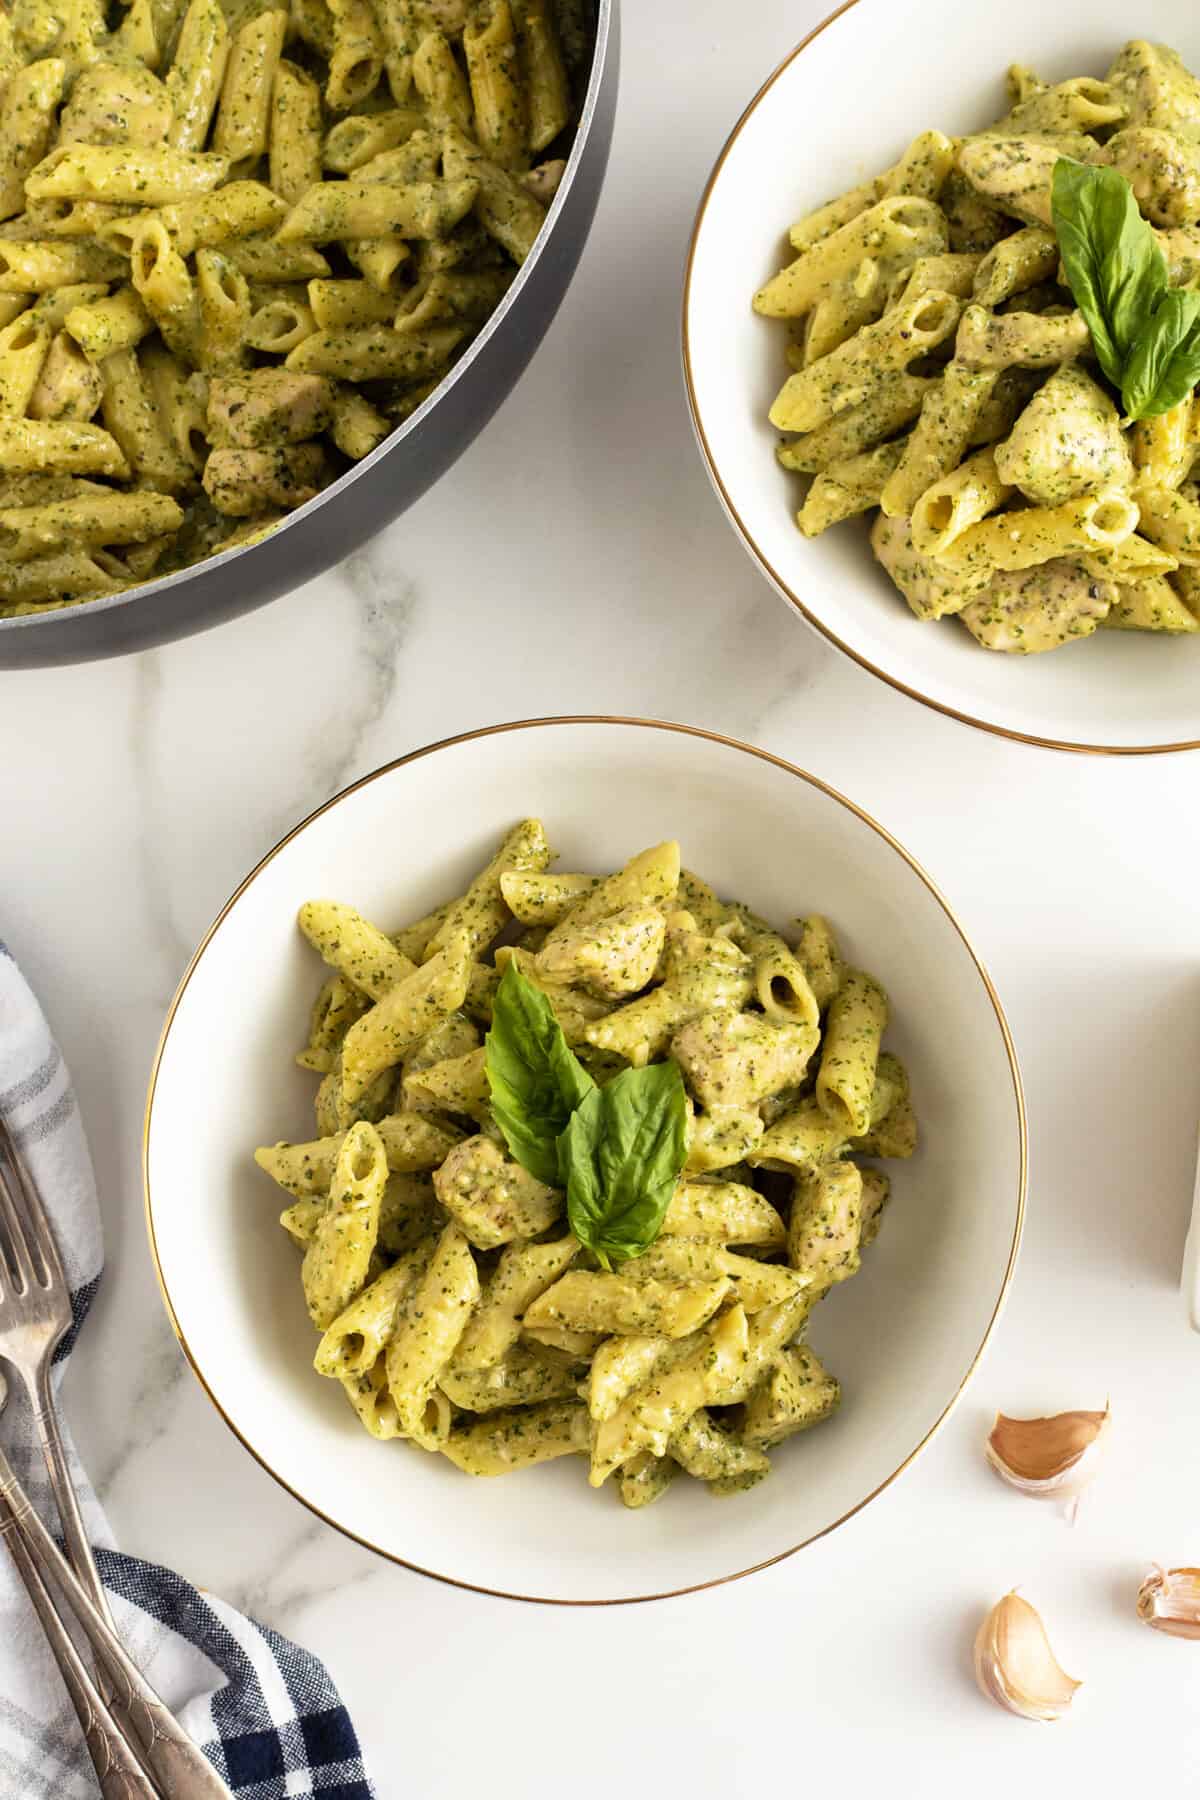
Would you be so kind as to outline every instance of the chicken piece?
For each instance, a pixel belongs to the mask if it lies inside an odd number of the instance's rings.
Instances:
[[[1029,224],[1051,227],[1051,183],[1055,163],[1064,155],[1092,164],[1103,162],[1106,152],[1094,139],[1081,135],[1044,139],[1032,136],[1006,137],[982,134],[964,139],[959,154],[959,168],[975,190]]]
[[[1132,461],[1115,405],[1097,383],[1078,365],[1068,364],[1053,373],[1020,414],[1008,439],[995,448],[996,471],[1004,482],[1017,487],[1032,502],[1053,506],[1111,486],[1129,487],[1133,480]]]
[[[100,62],[81,71],[62,112],[58,143],[164,145],[174,116],[171,100],[163,83],[151,71],[135,63],[121,64]]]
[[[1062,557],[1023,571],[997,571],[983,594],[963,609],[960,618],[980,644],[988,649],[1029,655],[1049,650],[1090,634],[1101,624],[1117,597],[1117,584],[1092,577],[1080,562]]]
[[[1112,166],[1128,180],[1142,213],[1155,224],[1166,228],[1192,225],[1200,215],[1200,144],[1189,142],[1170,131],[1138,125],[1118,132],[1109,142],[1108,153]]]
[[[854,1163],[844,1160],[827,1161],[796,1176],[788,1234],[788,1260],[791,1267],[811,1278],[812,1288],[821,1292],[855,1274],[859,1267],[863,1184],[862,1173]]]
[[[933,620],[958,611],[987,585],[987,571],[979,574],[939,565],[934,559],[922,556],[913,545],[910,519],[903,516],[888,517],[880,512],[872,528],[870,539],[873,552],[918,619]]]
[[[1148,125],[1194,138],[1200,137],[1200,80],[1188,70],[1175,50],[1141,40],[1132,40],[1125,45],[1107,72],[1106,81],[1121,93],[1126,103],[1130,125]]]
[[[438,1199],[456,1221],[471,1244],[481,1249],[492,1249],[516,1239],[536,1237],[556,1221],[564,1208],[561,1194],[537,1180],[503,1152],[492,1139],[480,1134],[454,1146],[434,1175],[434,1188]]]
[[[725,935],[707,937],[695,929],[695,920],[685,910],[670,913],[662,962],[663,984],[585,1026],[585,1041],[600,1050],[613,1051],[640,1068],[666,1050],[673,1032],[689,1019],[704,1013],[742,1009],[752,995],[753,964],[751,958]]]
[[[254,447],[293,443],[313,437],[333,424],[335,397],[333,384],[324,377],[296,372],[283,367],[265,367],[247,374],[213,378],[209,391],[207,419],[215,443]]]
[[[804,1024],[778,1023],[754,1013],[707,1014],[686,1024],[676,1035],[670,1049],[698,1100],[708,1112],[723,1107],[751,1108],[781,1089],[799,1082],[820,1039],[816,1030]]]
[[[91,419],[99,407],[104,394],[104,384],[99,371],[88,359],[77,343],[63,330],[52,339],[27,408],[28,416],[40,420],[60,419],[82,421]]]
[[[536,972],[550,980],[579,984],[603,998],[617,998],[637,993],[651,981],[664,945],[666,923],[663,913],[653,905],[625,907],[606,918],[551,940],[535,959]]]
[[[235,446],[214,449],[206,462],[202,485],[217,510],[228,515],[247,517],[272,504],[292,509],[314,497],[324,485],[329,473],[324,450],[315,443],[288,444],[274,449],[252,449]]]
[[[548,208],[556,193],[566,169],[566,160],[554,159],[536,166],[520,178],[522,183],[544,206]]]

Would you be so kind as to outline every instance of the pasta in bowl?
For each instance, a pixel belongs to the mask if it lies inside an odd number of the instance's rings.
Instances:
[[[1103,81],[1077,78],[1051,85],[1021,65],[1007,71],[1009,112],[980,133],[955,142],[936,130],[918,135],[894,167],[798,221],[788,235],[798,255],[754,296],[755,311],[791,325],[790,374],[770,410],[771,423],[791,434],[777,452],[783,467],[812,475],[796,523],[807,538],[878,506],[870,547],[920,621],[954,616],[987,649],[1027,655],[1062,647],[1104,627],[1176,636],[1200,632],[1200,507],[1190,471],[1200,449],[1191,426],[1200,355],[1187,347],[1200,305],[1190,306],[1158,360],[1173,355],[1182,366],[1126,392],[1131,417],[1123,420],[1104,378],[1117,382],[1156,331],[1158,307],[1122,321],[1125,354],[1109,342],[1114,309],[1136,310],[1111,267],[1118,249],[1143,283],[1158,278],[1161,306],[1184,301],[1200,268],[1200,161],[1189,133],[1200,123],[1200,83],[1170,48],[1133,40],[1120,51]]]
[[[721,1495],[751,1487],[769,1471],[767,1450],[832,1415],[841,1391],[806,1339],[815,1303],[854,1273],[878,1230],[891,1181],[868,1157],[911,1157],[917,1130],[903,1063],[880,1048],[889,1006],[879,982],[842,962],[831,927],[819,914],[799,921],[794,945],[746,906],[724,900],[684,867],[674,839],[639,853],[608,877],[547,873],[553,855],[539,819],[515,825],[464,894],[391,936],[343,902],[306,902],[299,927],[334,972],[320,989],[301,1066],[323,1072],[316,1098],[317,1141],[259,1148],[257,1163],[295,1197],[280,1222],[304,1249],[302,1279],[310,1317],[322,1333],[314,1367],[339,1383],[369,1433],[439,1452],[470,1475],[499,1475],[565,1455],[586,1454],[594,1488],[611,1477],[629,1508],[657,1500],[680,1468]]]
[[[1195,317],[1191,114],[1200,85],[1170,43],[1189,44],[1179,7],[1157,0],[1132,39],[1117,7],[1102,6],[1083,37],[1054,29],[1022,0],[1005,22],[1015,61],[1005,81],[987,70],[948,0],[923,0],[906,34],[870,0],[859,0],[820,29],[769,81],[731,137],[698,214],[685,298],[685,362],[700,445],[735,525],[772,582],[843,648],[897,686],[976,725],[1060,747],[1139,750],[1195,743],[1197,497],[1192,487]],[[859,66],[867,41],[890,86],[841,151],[842,68]],[[834,139],[833,156],[797,175],[782,146],[795,116]],[[1111,269],[1118,235],[1138,281],[1114,335]],[[746,255],[731,354],[715,343],[716,313],[736,304],[723,269]],[[915,51],[916,37],[942,45],[942,80]],[[778,167],[774,214],[761,188]]]
[[[613,1600],[669,1593],[749,1570],[826,1531],[889,1482],[939,1423],[972,1369],[1009,1277],[1020,1215],[1024,1154],[1018,1078],[995,997],[951,914],[905,854],[851,805],[788,766],[704,733],[634,721],[561,719],[471,735],[381,770],[296,830],[245,883],[199,952],[165,1029],[148,1111],[145,1178],[155,1258],[179,1339],[220,1411],[265,1466],[318,1513],[386,1555],[471,1586],[540,1599]],[[817,931],[788,926],[822,906],[836,922],[840,965],[873,975],[844,983],[847,1039],[860,1001],[868,1060],[889,1007],[874,1083],[850,1055],[846,1114],[837,1109],[829,990],[822,1006]],[[519,795],[553,826],[554,868],[500,869],[502,908],[477,885]],[[545,910],[595,895],[606,907],[637,843],[629,876],[645,897],[557,934]],[[743,1350],[774,1368],[755,1401],[730,1385]],[[298,1067],[318,972],[314,949],[337,961]],[[633,1176],[613,1178],[632,1117],[647,1123]],[[914,1155],[889,1163],[876,1153],[913,1148],[904,1084],[923,1121]],[[672,829],[704,874],[705,888],[675,870]],[[505,853],[544,855],[541,835],[525,826]],[[814,1028],[795,969],[798,942],[819,1015]],[[431,917],[454,894],[472,896],[468,916]],[[897,1129],[893,1144],[872,1139],[872,1111]],[[450,1011],[438,1023],[416,1004],[422,992]],[[662,1504],[622,1507],[654,1496],[670,1472],[678,1474]],[[313,905],[312,894],[351,895],[356,907]],[[380,849],[419,844],[405,869]],[[887,1173],[896,1192],[873,1240]],[[470,1472],[518,1468],[504,1480],[463,1479]],[[770,1067],[748,1046],[770,1042]]]
[[[107,654],[178,635],[269,600],[343,557],[425,491],[480,429],[527,363],[565,291],[592,217],[606,158],[615,93],[614,0],[358,0],[222,7],[209,0],[136,7],[116,30],[93,0],[59,11],[24,0],[0,17],[0,139],[7,165],[0,211],[0,664],[18,666]]]

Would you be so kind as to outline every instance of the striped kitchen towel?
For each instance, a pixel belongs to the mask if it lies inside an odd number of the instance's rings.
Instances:
[[[352,1723],[324,1666],[312,1655],[160,1566],[118,1553],[94,1493],[72,1449],[72,1464],[84,1514],[119,1632],[132,1656],[237,1796],[257,1800],[375,1800]],[[56,1354],[56,1375],[61,1375],[99,1282],[102,1264],[100,1222],[88,1149],[66,1068],[37,1002],[4,945],[0,942],[0,1107],[52,1216],[72,1292],[74,1324]],[[0,1800],[94,1800],[98,1785],[73,1710],[11,1560],[0,1548]],[[24,1398],[14,1391],[0,1416],[0,1441],[43,1518],[57,1531],[57,1517]]]

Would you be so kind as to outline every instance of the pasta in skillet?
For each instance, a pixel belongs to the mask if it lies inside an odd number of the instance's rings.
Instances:
[[[40,611],[120,591],[260,536],[372,450],[431,393],[501,300],[537,237],[562,173],[591,50],[591,0],[132,0],[123,12],[108,0],[16,0],[0,10],[0,617]]]
[[[791,260],[753,296],[756,311],[787,326],[789,374],[768,415],[782,434],[778,462],[807,480],[798,526],[810,538],[845,520],[869,515],[872,552],[920,621],[955,617],[985,649],[1026,654],[1058,648],[1103,628],[1177,635],[1200,632],[1200,414],[1192,385],[1200,371],[1197,355],[1182,390],[1137,412],[1113,370],[1114,347],[1097,341],[1087,303],[1070,279],[1057,204],[1057,167],[1115,171],[1127,185],[1130,211],[1176,300],[1200,287],[1200,83],[1170,49],[1135,40],[1123,47],[1103,80],[1081,77],[1050,84],[1019,65],[1008,70],[1008,110],[997,122],[957,141],[935,130],[919,134],[894,166],[798,221],[790,230]],[[1137,331],[1124,351],[1127,365],[1141,346]]]
[[[313,900],[299,911],[300,930],[329,967],[298,1062],[318,1076],[315,1140],[259,1148],[255,1160],[291,1197],[280,1221],[302,1251],[303,1294],[318,1333],[315,1370],[339,1385],[367,1431],[381,1440],[404,1439],[474,1475],[498,1475],[564,1455],[586,1458],[592,1486],[612,1482],[627,1507],[654,1502],[681,1469],[720,1495],[748,1488],[767,1474],[771,1449],[832,1415],[841,1391],[806,1339],[816,1304],[853,1273],[877,1232],[891,1184],[874,1159],[912,1156],[917,1132],[904,1066],[882,1047],[889,1002],[877,980],[844,964],[828,922],[813,914],[788,938],[681,867],[678,843],[657,844],[609,875],[558,874],[540,821],[517,823],[464,893],[403,930],[385,931],[342,902]]]

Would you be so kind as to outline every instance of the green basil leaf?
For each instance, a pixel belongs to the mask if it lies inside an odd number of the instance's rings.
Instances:
[[[493,1115],[514,1158],[531,1174],[549,1185],[560,1185],[558,1141],[574,1109],[593,1091],[595,1084],[569,1048],[547,998],[511,962],[504,973],[494,1001],[492,1023],[486,1037],[486,1064]]]
[[[1065,157],[1056,161],[1052,181],[1052,218],[1071,291],[1088,326],[1101,367],[1114,386],[1121,388],[1125,365],[1135,346],[1141,341],[1168,286],[1167,264],[1150,225],[1141,217],[1130,184],[1114,169],[1090,166]]]
[[[595,1088],[573,1112],[562,1138],[562,1160],[567,1186],[567,1213],[572,1231],[606,1268],[645,1252],[658,1235],[684,1163],[687,1114],[683,1083],[677,1064],[669,1062],[625,1070],[602,1088]]]
[[[1135,345],[1126,365],[1121,394],[1126,415],[1131,419],[1156,416],[1169,410],[1186,396],[1200,378],[1200,293],[1172,288],[1165,294],[1150,324]]]

